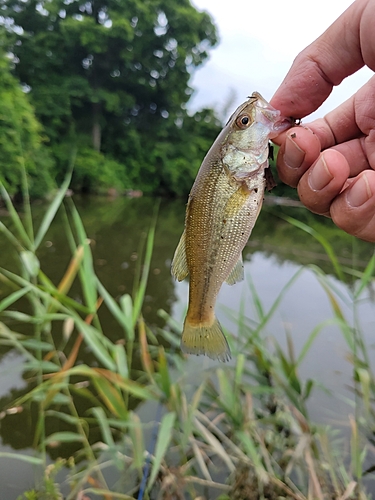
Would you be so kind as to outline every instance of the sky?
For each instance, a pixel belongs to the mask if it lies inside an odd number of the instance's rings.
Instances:
[[[220,42],[210,53],[210,58],[193,76],[191,84],[195,91],[190,103],[190,109],[194,111],[203,107],[214,107],[224,119],[254,91],[259,91],[268,101],[283,79],[297,54],[325,31],[351,4],[352,0],[316,0],[312,1],[290,0],[191,0],[199,10],[204,10],[210,13],[219,31]],[[309,119],[323,116],[349,97],[374,74],[366,67],[355,74],[343,81],[341,85],[335,88],[325,103]]]

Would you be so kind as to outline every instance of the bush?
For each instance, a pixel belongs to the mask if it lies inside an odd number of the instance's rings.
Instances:
[[[43,144],[42,128],[35,116],[34,111],[28,100],[27,96],[22,90],[16,79],[10,73],[8,60],[0,54],[0,71],[2,75],[0,82],[0,179],[12,196],[20,192],[21,175],[23,165],[29,177],[29,184],[30,194],[36,197],[41,197],[50,191],[53,186],[51,171],[53,164],[52,160]]]

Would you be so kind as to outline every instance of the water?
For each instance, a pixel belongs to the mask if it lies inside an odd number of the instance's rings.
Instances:
[[[249,284],[252,279],[265,310],[269,309],[290,279],[297,273],[301,273],[286,293],[266,329],[265,340],[271,345],[274,337],[281,346],[286,347],[286,332],[292,339],[297,356],[313,329],[320,323],[334,316],[327,295],[312,269],[305,264],[316,264],[326,271],[342,298],[339,303],[346,318],[351,322],[355,313],[350,297],[352,282],[343,283],[333,277],[332,267],[320,245],[310,236],[280,219],[280,213],[285,212],[313,224],[330,239],[341,262],[351,268],[353,261],[363,267],[373,254],[373,245],[360,242],[341,233],[326,219],[317,219],[300,208],[264,208],[250,241],[244,252],[246,280],[232,287],[224,285],[220,293],[217,305],[217,315],[224,327],[235,334],[237,330],[236,321],[243,302],[245,316],[257,319]],[[132,291],[137,266],[145,239],[155,212],[156,201],[150,198],[134,199],[83,198],[73,200],[77,206],[92,244],[95,265],[99,278],[110,293],[115,297]],[[352,366],[348,358],[348,348],[338,326],[328,325],[322,329],[301,367],[300,374],[305,378],[313,378],[330,391],[315,390],[309,404],[311,418],[318,422],[347,426],[348,415],[353,413]],[[179,201],[161,203],[156,228],[155,243],[143,312],[148,325],[164,326],[156,311],[163,309],[182,322],[187,303],[188,283],[175,283],[170,274],[170,262],[183,228],[185,204]],[[65,235],[63,218],[60,214],[48,233],[39,253],[43,270],[56,285],[62,277],[71,258]],[[36,415],[26,409],[22,412],[9,414],[0,413],[0,451],[30,450],[35,432]],[[0,346],[0,411],[24,392],[27,384],[22,372],[22,356],[7,348]],[[30,465],[6,458],[0,458],[0,500],[11,500],[35,484],[34,471]],[[356,307],[370,358],[374,359],[375,339],[375,310],[374,295],[370,288]],[[103,329],[112,340],[120,339],[123,334],[103,306],[101,313]],[[16,269],[16,257],[5,239],[0,240],[1,268]],[[193,379],[203,369],[216,363],[206,358],[190,357],[188,363]],[[63,430],[60,422],[48,419],[48,432]],[[89,353],[81,349],[80,356],[85,363],[92,364]],[[10,291],[0,281],[0,301]],[[42,217],[44,206],[34,206],[37,221]],[[73,296],[80,298],[80,288],[76,286],[72,290]],[[51,461],[59,455],[51,449]],[[14,330],[21,329],[23,325],[11,324]],[[8,224],[6,215],[2,215],[1,220]]]

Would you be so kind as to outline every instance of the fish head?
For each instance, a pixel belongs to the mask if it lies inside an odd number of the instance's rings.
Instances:
[[[269,140],[275,137],[279,134],[293,125],[293,120],[288,118],[282,117],[280,112],[274,108],[258,93],[254,92],[245,103],[238,107],[229,120],[225,128],[225,133],[224,140],[222,144],[222,154],[223,162],[233,176],[239,180],[244,179],[267,164],[268,156],[268,146]]]

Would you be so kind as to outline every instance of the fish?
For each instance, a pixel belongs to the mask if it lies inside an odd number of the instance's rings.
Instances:
[[[188,198],[185,220],[185,227],[172,260],[171,271],[174,278],[181,281],[189,276],[189,302],[181,339],[181,349],[183,353],[207,356],[224,362],[230,360],[231,352],[222,328],[215,315],[215,305],[218,293],[224,282],[231,285],[244,279],[244,269],[242,257],[242,251],[249,238],[262,206],[266,182],[265,170],[268,166],[268,141],[292,125],[292,120],[281,116],[280,112],[272,107],[258,92],[254,92],[248,99],[235,110],[207,153],[200,167]]]

